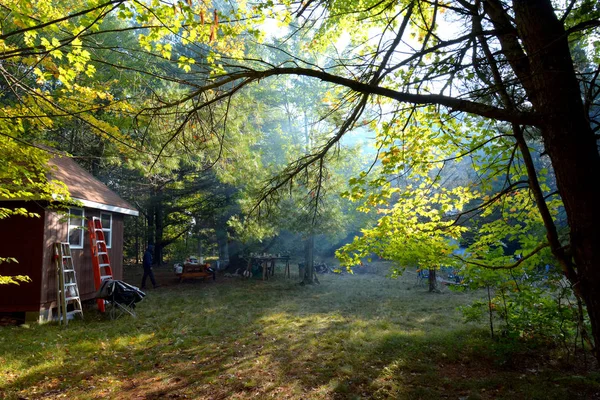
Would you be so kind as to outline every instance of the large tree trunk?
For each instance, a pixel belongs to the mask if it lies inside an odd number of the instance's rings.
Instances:
[[[221,268],[224,269],[230,266],[235,266],[235,267],[244,265],[245,261],[243,260],[241,256],[243,249],[243,245],[237,240],[234,239],[229,242],[229,259],[221,262]]]
[[[155,216],[154,209],[154,205],[150,204],[147,211],[146,241],[146,245],[155,245],[154,226]],[[145,251],[146,247],[144,247],[143,251],[141,252]]]
[[[197,240],[197,254],[199,258],[200,258],[204,257],[203,250],[202,240],[199,234],[198,233]]]
[[[140,236],[139,231],[140,233],[139,222],[139,218],[135,218],[135,255],[136,259],[135,264],[138,265],[140,264]]]
[[[552,251],[559,259],[563,258],[563,269],[586,304],[592,327],[592,331],[596,347],[600,344],[600,236],[600,159],[595,138],[582,102],[580,88],[575,74],[565,31],[562,24],[555,15],[549,0],[514,0],[514,9],[518,32],[528,56],[530,74],[524,84],[536,112],[542,116],[541,132],[547,152],[551,159],[557,181],[557,186],[563,201],[570,228],[570,249],[565,253],[564,249],[553,246]],[[574,263],[576,275],[569,271],[569,262]],[[596,350],[596,357],[600,359],[600,355]]]
[[[163,250],[165,246],[164,240],[164,217],[163,206],[161,202],[157,202],[154,209],[155,213],[155,233],[154,264],[160,266],[163,264]]]
[[[222,262],[227,262],[229,259],[228,234],[227,229],[224,222],[220,227],[217,227],[216,232],[216,236],[218,245],[219,259]]]
[[[429,288],[429,292],[437,292],[437,284],[436,269],[434,268],[430,268],[429,271],[429,276],[428,280]]]
[[[314,234],[310,233],[305,242],[305,262],[304,275],[302,278],[302,282],[305,284],[314,284],[314,244],[315,237],[314,239]]]

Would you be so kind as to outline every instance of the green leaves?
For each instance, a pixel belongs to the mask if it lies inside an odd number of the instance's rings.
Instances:
[[[0,156],[4,161],[0,166],[0,200],[43,200],[53,202],[58,199],[70,200],[69,194],[64,184],[47,179],[48,170],[47,163],[50,157],[49,153],[42,149],[32,146],[25,146],[10,136],[5,136],[0,142]],[[21,208],[10,209],[3,208],[0,217],[5,218],[11,215],[33,216]],[[18,136],[16,132],[12,135]]]
[[[60,182],[49,180],[47,176],[49,172],[47,165],[50,155],[47,151],[30,145],[26,146],[19,140],[23,133],[14,126],[2,121],[0,126],[4,135],[0,141],[0,157],[3,161],[0,165],[0,200],[22,200],[47,201],[51,207],[59,208],[69,202],[70,196],[65,185]],[[0,220],[8,218],[18,217],[39,218],[40,216],[22,207],[10,207],[0,207]],[[0,275],[0,284],[17,284],[30,281],[29,277],[20,275],[12,276]],[[3,254],[0,258],[0,273],[2,263],[19,262],[14,258]]]
[[[378,208],[376,213],[383,216],[378,219],[376,226],[363,230],[361,237],[356,237],[353,242],[341,248],[336,254],[343,265],[350,266],[358,264],[362,258],[374,254],[382,258],[392,260],[401,266],[417,265],[426,268],[437,268],[443,265],[451,265],[457,262],[451,256],[457,242],[465,228],[454,224],[450,213],[443,211],[451,208],[455,213],[462,210],[455,205],[466,202],[464,196],[471,196],[461,188],[450,190],[434,185],[421,188],[412,188],[405,192],[400,189],[398,200],[391,205]]]
[[[349,180],[350,189],[343,195],[358,203],[358,209],[366,213],[376,213],[379,219],[375,225],[362,230],[361,234],[335,254],[345,266],[355,265],[372,254],[394,261],[401,267],[416,266],[437,268],[441,265],[454,265],[462,268],[463,272],[474,285],[488,284],[503,274],[498,272],[488,272],[483,266],[497,267],[514,264],[513,251],[530,256],[521,267],[530,268],[548,260],[548,249],[539,250],[545,242],[545,231],[542,220],[528,187],[527,174],[515,149],[515,143],[511,136],[504,133],[506,128],[500,124],[486,123],[479,119],[462,115],[457,118],[442,114],[436,108],[425,107],[394,115],[377,130],[376,140],[379,151],[378,162],[368,175],[364,173]],[[540,180],[543,190],[549,193],[552,188],[545,183],[548,170],[540,168]],[[555,198],[547,202],[556,218],[561,208],[560,201]],[[452,256],[459,244],[467,248],[464,256],[457,257]]]

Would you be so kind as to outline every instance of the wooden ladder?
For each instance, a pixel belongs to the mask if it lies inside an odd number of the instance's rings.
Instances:
[[[103,281],[110,279],[113,279],[113,275],[104,234],[101,221],[99,217],[94,217],[90,220],[88,220],[88,228],[91,246],[95,288],[98,292]],[[105,304],[103,299],[97,299],[98,308],[100,312],[105,312]]]
[[[56,264],[57,281],[58,317],[60,323],[67,325],[69,319],[75,318],[75,315],[80,315],[83,319],[83,313],[76,276],[76,272],[74,268],[74,264],[71,253],[70,244],[63,242],[58,242],[54,244],[54,256]],[[70,312],[68,306],[72,306]]]

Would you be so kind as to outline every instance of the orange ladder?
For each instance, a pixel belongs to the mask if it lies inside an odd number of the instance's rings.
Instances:
[[[91,246],[95,288],[98,292],[103,281],[109,279],[113,279],[113,275],[106,244],[105,237],[100,218],[94,217],[90,220],[88,220],[88,228]],[[105,305],[103,299],[97,299],[98,308],[100,312],[105,312]]]

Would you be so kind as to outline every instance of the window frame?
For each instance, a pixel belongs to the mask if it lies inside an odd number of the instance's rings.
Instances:
[[[113,221],[113,214],[108,212],[101,212],[100,215],[100,220],[102,224],[102,229],[104,233],[105,241],[107,248],[108,249],[112,248],[112,235],[113,229],[112,231]],[[110,222],[110,227],[106,228],[102,222],[103,215],[109,216]],[[108,236],[109,240],[107,240],[107,233],[108,231]]]
[[[69,244],[71,249],[83,249],[85,242],[84,232],[85,228],[85,209],[77,207],[71,207],[68,211],[67,234],[66,240]],[[78,229],[80,237],[81,244],[79,245],[71,243],[70,239],[71,237],[71,232],[73,228]],[[81,216],[76,217],[81,219],[81,224],[79,225],[72,224],[72,210],[76,210],[81,211]]]

